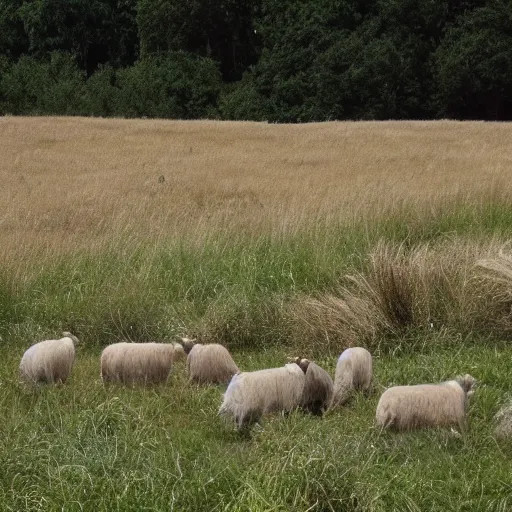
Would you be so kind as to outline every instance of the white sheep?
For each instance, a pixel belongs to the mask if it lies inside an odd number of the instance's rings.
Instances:
[[[25,351],[21,360],[19,370],[21,379],[26,382],[32,384],[41,383],[65,383],[69,377],[71,372],[75,356],[75,346],[79,340],[69,332],[64,332],[62,338],[42,341],[35,344]]]
[[[349,399],[353,390],[369,391],[371,387],[373,373],[372,356],[366,349],[359,347],[353,347],[345,350],[340,356],[336,366],[333,395],[332,406],[344,405]]]
[[[495,416],[496,425],[495,432],[496,436],[501,439],[506,440],[512,440],[512,402],[510,402],[501,408]]]
[[[198,383],[227,384],[233,376],[240,371],[229,352],[225,347],[219,344],[195,344],[193,340],[184,337],[183,342],[184,351],[188,354],[187,359],[187,371],[191,380]]]
[[[251,425],[259,421],[263,415],[278,411],[289,412],[300,406],[305,382],[305,374],[297,364],[291,363],[279,368],[267,369],[250,372],[244,372],[234,375],[223,397],[223,402],[219,410],[219,414],[225,416],[231,416],[234,420],[239,431],[249,429]]]
[[[173,344],[175,351],[174,358],[174,362],[177,362],[182,360],[186,360],[187,356],[187,355],[184,350],[184,347],[179,343],[175,343]]]
[[[377,426],[398,430],[406,430],[425,427],[456,426],[462,431],[465,422],[467,397],[472,394],[476,381],[472,376],[466,375],[457,379],[437,384],[425,384],[406,386],[398,386],[387,389],[382,395],[378,403],[376,414]]]
[[[306,359],[297,358],[293,361],[302,369],[305,374],[305,383],[301,400],[301,407],[305,410],[315,415],[322,415],[329,406],[330,406],[333,394],[333,381],[331,377],[325,370],[315,363]]]
[[[120,382],[126,384],[138,383],[153,384],[166,382],[171,371],[173,362],[180,356],[182,346],[177,347],[170,343],[138,343],[120,342],[108,346],[102,351],[100,362],[102,382]]]

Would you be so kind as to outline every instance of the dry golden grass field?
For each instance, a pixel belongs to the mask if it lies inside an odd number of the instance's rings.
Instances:
[[[448,512],[507,512],[512,509],[511,407],[504,409],[505,422],[496,433],[495,414],[512,399],[512,258],[508,243],[512,233],[512,124],[476,122],[362,122],[285,125],[232,122],[0,117],[0,511],[54,511],[327,512]],[[312,358],[333,376],[338,356],[349,345],[365,346],[374,356],[374,394],[356,396],[347,407],[329,411],[323,419],[295,412],[286,417],[271,415],[245,440],[217,416],[224,388],[188,383],[184,364],[177,364],[165,386],[149,387],[104,386],[99,376],[99,354],[103,346],[118,341],[169,341],[185,334],[227,345],[242,371],[281,366],[291,355]],[[467,428],[460,432],[438,429],[399,433],[383,432],[375,426],[375,411],[381,391],[388,386],[444,381],[469,372],[480,383],[469,404]],[[33,342],[58,336],[71,330],[80,340],[70,382],[63,386],[28,389],[18,382],[18,364],[23,353]]]
[[[455,198],[474,201],[512,197],[512,124],[475,122],[341,122],[301,125],[276,125],[242,122],[126,120],[0,117],[0,203],[3,207],[0,220],[1,252],[2,259],[20,255],[89,248],[122,234],[150,240],[179,236],[199,241],[213,233],[244,234],[286,234],[386,215],[400,210],[405,205],[412,205],[419,215]]]

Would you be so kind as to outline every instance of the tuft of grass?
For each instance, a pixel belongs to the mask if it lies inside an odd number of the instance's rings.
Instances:
[[[512,332],[512,256],[507,254],[502,247],[498,254],[491,258],[483,259],[477,262],[476,266],[480,273],[482,287],[485,287],[489,298],[487,314],[490,322],[494,323],[495,328],[500,332],[504,332],[508,334]]]
[[[495,240],[477,242],[456,238],[438,243],[421,244],[408,248],[402,243],[379,241],[369,256],[362,269],[342,277],[332,291],[297,297],[290,311],[297,332],[302,332],[303,338],[309,343],[325,346],[352,346],[356,344],[366,345],[372,349],[396,348],[397,342],[409,333],[419,333],[426,337],[432,331],[464,336],[470,335],[507,337],[509,333],[508,325],[503,318],[503,308],[510,310],[509,295],[495,294],[487,282],[483,282],[475,268],[475,264],[484,256],[496,253],[500,244]]]

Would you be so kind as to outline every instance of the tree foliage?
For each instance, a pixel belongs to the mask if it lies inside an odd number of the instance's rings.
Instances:
[[[449,28],[442,42],[437,49],[434,56],[437,107],[440,115],[459,118],[510,120],[512,116],[512,3],[508,1],[495,0],[484,7],[478,8],[461,16],[456,24]]]
[[[218,116],[228,119],[267,120],[273,122],[302,122],[341,119],[408,119],[413,118],[512,119],[512,0],[253,0],[0,0],[0,110],[15,113],[52,113],[193,118]]]

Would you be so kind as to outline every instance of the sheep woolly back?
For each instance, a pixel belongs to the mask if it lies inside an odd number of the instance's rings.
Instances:
[[[173,344],[174,348],[174,362],[180,361],[182,360],[186,360],[187,356],[182,345],[179,343],[175,343]]]
[[[367,350],[361,347],[353,347],[345,350],[340,356],[337,363],[335,374],[332,406],[344,405],[349,399],[353,390],[369,391],[371,387],[373,372],[372,356]]]
[[[376,417],[377,424],[384,428],[390,428],[398,430],[406,430],[425,427],[450,426],[456,426],[462,429],[465,421],[467,396],[471,391],[475,381],[470,375],[463,378],[468,387],[462,387],[460,380],[453,380],[437,384],[424,384],[408,386],[398,386],[390,388],[383,393],[377,406]]]
[[[108,346],[103,350],[100,361],[101,371],[101,376],[104,382],[113,382],[118,381],[126,384],[133,383],[161,383],[166,381],[171,371],[175,355],[175,347],[168,343],[134,343],[120,342]]]
[[[234,374],[239,373],[239,369],[235,363],[229,352],[224,346],[217,344],[209,344],[205,345],[199,344],[195,344],[189,353],[187,359],[187,369],[190,379],[199,383],[224,384],[228,383]]]
[[[303,393],[301,401],[301,407],[315,415],[322,415],[324,411],[328,408],[331,402],[333,394],[333,381],[331,377],[325,370],[315,363],[302,359],[299,365],[303,371],[306,369],[305,374],[305,381]]]
[[[262,415],[280,411],[288,412],[298,407],[301,401],[305,382],[305,374],[297,364],[292,363],[280,368],[267,369],[251,372],[237,373],[232,379],[224,395],[222,404],[219,410],[220,415],[233,417],[239,430],[243,429],[260,420]]]
[[[495,416],[496,426],[495,432],[497,437],[504,440],[512,440],[512,402],[511,402],[501,408]]]
[[[69,377],[71,372],[75,356],[75,350],[74,343],[79,341],[72,334],[59,339],[42,341],[33,345],[26,350],[21,360],[19,370],[21,379],[27,383],[34,384],[39,382],[54,383],[65,383]]]

